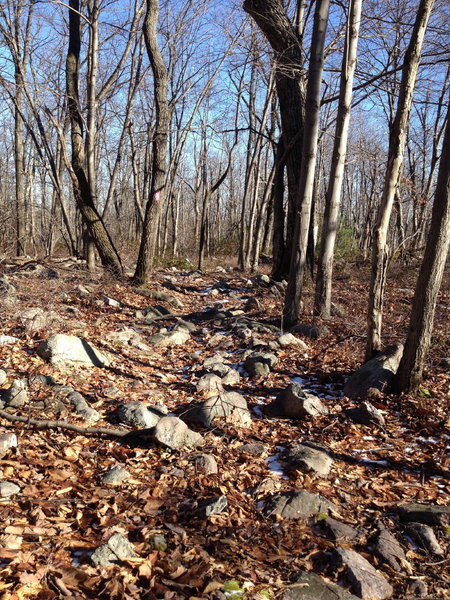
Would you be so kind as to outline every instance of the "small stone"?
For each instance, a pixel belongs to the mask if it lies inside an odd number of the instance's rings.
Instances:
[[[218,395],[210,397],[204,402],[191,414],[191,418],[200,422],[207,427],[211,426],[212,422],[216,418],[226,417],[233,414],[245,424],[249,421],[250,416],[245,398],[236,392],[223,392]]]
[[[223,377],[222,378],[222,383],[225,385],[233,386],[240,382],[240,376],[239,372],[232,368],[231,367],[227,374]]]
[[[20,492],[20,487],[14,483],[7,481],[0,481],[0,497],[2,498],[6,498],[14,495]]]
[[[157,305],[136,311],[135,315],[137,319],[146,321],[147,322],[153,321],[154,319],[169,315],[172,313],[162,305]]]
[[[81,284],[77,286],[77,290],[80,295],[85,296],[90,295],[91,291],[91,290]]]
[[[178,449],[184,447],[195,447],[204,443],[203,437],[198,433],[189,429],[187,425],[177,417],[166,416],[159,420],[155,427],[153,435],[155,440],[163,445],[173,449]]]
[[[197,456],[195,460],[195,467],[197,471],[203,474],[208,475],[218,474],[218,466],[216,460],[214,456],[210,454],[202,454]]]
[[[207,517],[224,512],[227,509],[228,505],[227,497],[225,495],[221,495],[216,497],[204,500],[199,503],[199,511],[203,516]]]
[[[291,333],[286,333],[279,336],[276,341],[279,346],[283,348],[285,347],[294,346],[298,347],[300,350],[305,351],[309,348],[303,341],[296,337]]]
[[[270,353],[257,352],[253,352],[246,358],[244,364],[244,368],[250,377],[269,375],[271,368],[275,366],[278,362],[278,358],[274,354]]]
[[[321,514],[327,514],[331,511],[336,512],[337,510],[334,504],[321,496],[301,490],[295,491],[285,492],[272,496],[265,504],[263,511],[266,516],[280,516],[286,519],[306,519]]]
[[[119,465],[116,465],[104,473],[101,477],[102,483],[109,485],[120,485],[124,481],[131,478],[131,475],[126,469]]]
[[[3,399],[6,405],[12,407],[17,408],[25,406],[29,402],[28,390],[28,386],[26,380],[18,379],[14,379],[10,387],[5,391],[3,395]]]
[[[373,567],[366,559],[356,552],[346,548],[338,547],[335,552],[338,562],[345,567],[354,592],[358,596],[364,600],[383,600],[391,597],[394,591],[392,587],[382,574]]]
[[[424,598],[428,596],[428,587],[424,580],[411,578],[407,581],[409,595],[415,598]]]
[[[149,407],[138,401],[132,401],[125,404],[120,404],[117,410],[117,415],[120,421],[125,424],[137,428],[153,428],[164,415],[164,413],[155,406],[152,411]]]
[[[247,454],[249,454],[253,456],[260,456],[267,452],[267,448],[264,444],[260,443],[246,443],[248,444],[243,444],[240,448],[241,451]]]
[[[244,306],[244,310],[248,312],[254,311],[254,310],[258,311],[262,311],[262,307],[259,301],[256,297],[252,297],[248,298]]]
[[[190,333],[185,329],[177,329],[179,330],[165,331],[160,331],[159,333],[152,335],[147,338],[147,341],[153,345],[159,347],[172,347],[176,346],[181,345],[188,341],[190,337]]]
[[[15,336],[4,335],[0,335],[0,345],[10,345],[14,344],[19,341],[19,338],[13,337]]]
[[[425,550],[436,555],[440,556],[444,555],[444,551],[439,544],[433,529],[429,526],[422,523],[414,522],[406,524],[406,533]]]
[[[3,433],[5,434],[0,434],[0,453],[4,454],[9,448],[16,447],[18,446],[18,442],[16,434],[12,433]]]
[[[297,333],[302,336],[315,340],[328,333],[328,329],[325,325],[307,324],[300,324],[291,328],[291,333]]]
[[[381,412],[375,407],[371,403],[367,402],[362,402],[360,406],[353,408],[345,410],[346,415],[350,418],[356,423],[365,425],[369,425],[373,424],[377,425],[381,427],[385,427],[385,420]]]
[[[332,540],[339,541],[352,541],[356,539],[359,535],[357,530],[349,525],[336,520],[331,517],[328,517],[320,522],[325,529],[327,533]]]
[[[268,407],[269,411],[272,411],[281,416],[289,418],[295,418],[316,417],[328,414],[328,410],[319,398],[308,392],[305,392],[298,383],[294,382],[280,392],[275,400]]]
[[[119,301],[115,299],[105,295],[106,296],[103,296],[104,303],[108,306],[112,307],[119,308],[122,306],[122,303]]]
[[[164,536],[162,535],[154,535],[151,539],[152,546],[155,550],[160,552],[164,552],[167,550],[168,546],[167,542]]]
[[[197,391],[202,392],[206,392],[211,393],[215,395],[223,391],[222,379],[217,375],[213,373],[207,373],[200,378],[197,383],[196,386]]]
[[[87,424],[93,424],[98,422],[102,418],[98,411],[89,406],[89,405],[83,396],[78,392],[74,391],[69,394],[67,398],[71,403],[74,408],[76,413],[85,420]]]
[[[386,391],[399,366],[403,351],[403,347],[400,343],[390,346],[365,363],[349,378],[344,387],[344,394],[351,399],[366,398],[377,393]]]
[[[0,369],[0,385],[3,385],[7,380],[7,373],[2,369]]]
[[[120,561],[132,558],[138,558],[130,542],[121,534],[114,534],[108,541],[107,543],[97,548],[92,555],[91,559],[95,566],[103,566],[107,567],[120,563]]]
[[[289,466],[304,471],[310,471],[320,476],[325,476],[329,474],[333,461],[326,450],[305,444],[295,444],[288,449],[286,453],[286,458]]]

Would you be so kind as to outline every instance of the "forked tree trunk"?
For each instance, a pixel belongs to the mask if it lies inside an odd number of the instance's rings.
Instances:
[[[68,110],[71,127],[71,142],[72,150],[71,169],[70,173],[72,181],[75,198],[84,222],[87,226],[94,241],[103,265],[117,275],[123,274],[120,258],[96,208],[86,172],[86,164],[83,139],[83,121],[80,113],[79,88],[79,72],[81,39],[80,30],[80,0],[69,0],[69,45],[66,64],[66,83]]]
[[[159,12],[159,0],[147,0],[147,10],[144,25],[144,37],[153,75],[153,82],[156,118],[152,146],[152,173],[149,197],[147,201],[143,231],[134,279],[140,283],[145,283],[148,279],[152,270],[157,248],[157,232],[165,196],[166,174],[167,146],[170,121],[170,116],[168,100],[168,74],[159,45],[157,37],[157,27]]]
[[[297,324],[301,310],[301,300],[307,253],[312,201],[314,185],[321,98],[321,86],[324,56],[324,46],[327,27],[329,7],[329,0],[317,0],[311,44],[311,51],[305,107],[305,123],[300,181],[299,201],[295,223],[294,242],[291,260],[289,277],[284,306],[284,321],[287,326]]]
[[[390,250],[387,244],[387,236],[393,204],[396,195],[403,164],[406,135],[411,110],[413,95],[421,54],[424,37],[434,0],[421,0],[410,41],[405,56],[402,71],[402,76],[396,113],[390,134],[388,160],[381,203],[379,209],[375,231],[372,255],[372,270],[369,296],[366,359],[382,349],[381,335],[383,303],[388,263]]]
[[[398,390],[408,392],[416,390],[421,382],[425,359],[430,344],[437,298],[441,284],[450,243],[450,104],[448,105],[446,129],[443,144],[430,228],[424,256],[417,282],[412,308],[408,332],[403,355],[400,363],[395,382]]]
[[[331,295],[334,251],[343,178],[346,155],[351,106],[353,79],[356,64],[356,60],[362,0],[351,0],[347,23],[347,28],[341,72],[339,101],[330,176],[326,196],[326,202],[315,293],[314,313],[325,319],[329,319],[331,315]]]

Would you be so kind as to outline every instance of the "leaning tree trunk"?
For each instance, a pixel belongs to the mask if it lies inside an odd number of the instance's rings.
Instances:
[[[72,170],[71,174],[75,198],[84,222],[87,226],[94,241],[103,265],[117,275],[123,274],[120,258],[99,213],[96,208],[86,171],[86,164],[83,140],[83,122],[79,107],[79,73],[81,40],[80,23],[80,0],[69,0],[69,45],[66,64],[66,83],[68,110],[71,127],[71,137],[72,155],[71,164]]]
[[[416,287],[412,308],[408,332],[403,355],[397,373],[395,383],[399,391],[413,391],[417,389],[421,380],[426,355],[430,345],[432,330],[437,298],[441,284],[450,243],[450,104],[447,114],[447,124],[443,144],[430,228],[424,255]]]
[[[373,354],[381,349],[381,334],[383,302],[389,256],[389,249],[387,243],[387,236],[392,209],[398,186],[403,164],[406,135],[412,105],[413,93],[420,61],[422,46],[430,14],[435,0],[421,0],[410,41],[405,56],[402,71],[402,76],[396,113],[390,134],[387,171],[385,176],[383,192],[376,225],[372,255],[372,270],[369,296],[366,358],[369,359]]]
[[[321,86],[324,56],[324,48],[329,8],[329,0],[317,0],[314,21],[306,98],[305,124],[303,144],[303,158],[301,168],[300,180],[299,201],[295,223],[294,242],[291,260],[289,277],[284,306],[284,321],[287,326],[297,323],[301,312],[301,299],[307,254],[310,222],[316,163],[321,99]]]
[[[314,313],[325,319],[329,319],[331,315],[331,299],[333,260],[342,185],[347,147],[348,132],[350,119],[353,79],[356,64],[356,60],[362,0],[351,0],[347,23],[347,28],[341,72],[340,89],[331,169],[326,197],[325,211],[315,293],[315,300]]]
[[[146,207],[144,226],[134,279],[140,283],[147,282],[152,269],[156,252],[157,242],[157,229],[162,209],[165,192],[167,149],[168,136],[170,123],[170,116],[168,98],[168,75],[158,41],[156,31],[159,12],[159,0],[147,0],[147,10],[144,25],[144,36],[153,76],[156,119],[152,145],[153,156],[152,161],[152,174],[150,192]]]

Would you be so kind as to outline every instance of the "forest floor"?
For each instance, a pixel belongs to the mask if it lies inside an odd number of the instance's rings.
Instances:
[[[340,543],[364,556],[393,585],[393,599],[415,596],[410,579],[421,580],[423,598],[450,599],[449,526],[433,527],[443,554],[431,554],[407,537],[397,507],[409,503],[449,505],[450,491],[450,369],[443,359],[450,358],[450,279],[448,271],[439,297],[433,341],[421,390],[417,395],[381,395],[372,402],[384,415],[386,426],[356,425],[343,411],[358,404],[342,395],[343,382],[363,361],[368,270],[349,263],[337,273],[333,298],[340,308],[318,340],[303,338],[308,350],[288,346],[277,351],[278,362],[267,376],[250,378],[242,371],[242,353],[249,348],[249,339],[238,336],[225,319],[197,322],[187,342],[173,348],[143,347],[114,343],[107,336],[128,327],[145,337],[173,324],[173,320],[143,324],[135,315],[138,310],[160,303],[177,314],[186,315],[219,305],[228,310],[241,310],[249,297],[256,297],[261,306],[244,316],[280,328],[281,298],[272,287],[248,282],[250,277],[232,269],[211,269],[203,274],[167,269],[157,271],[147,289],[167,292],[181,303],[177,309],[136,292],[131,283],[90,277],[79,264],[68,261],[45,263],[31,261],[24,264],[5,263],[2,269],[8,283],[2,297],[1,334],[18,338],[0,344],[0,368],[6,372],[3,391],[17,378],[28,381],[28,400],[24,406],[6,410],[31,419],[56,419],[85,426],[78,414],[37,375],[53,376],[58,385],[73,386],[103,418],[95,426],[117,428],[115,408],[131,400],[163,405],[180,417],[188,404],[205,398],[196,387],[203,361],[219,352],[242,375],[238,383],[225,387],[245,396],[252,419],[243,425],[230,419],[216,419],[211,428],[191,424],[206,440],[201,448],[172,450],[151,442],[129,443],[98,434],[79,434],[61,429],[40,431],[26,423],[12,423],[0,418],[0,433],[16,433],[18,445],[2,451],[0,480],[15,483],[21,490],[0,499],[0,598],[4,600],[70,598],[168,599],[189,598],[257,598],[261,600],[282,597],[301,572],[310,571],[353,592],[354,581],[331,559],[338,542],[329,537],[318,518],[290,520],[268,516],[261,510],[266,499],[276,493],[299,489],[321,495],[338,507],[338,519],[358,529],[359,535],[353,541]],[[40,341],[57,332],[81,337],[112,358],[109,367],[55,369],[35,353]],[[414,269],[392,268],[385,301],[384,334],[385,344],[404,341],[416,276]],[[330,414],[295,420],[271,416],[261,409],[295,378],[322,399]],[[286,467],[282,454],[292,443],[305,440],[323,443],[337,456],[326,477]],[[403,546],[409,566],[396,571],[373,553],[373,535],[384,525]],[[128,539],[136,555],[110,567],[94,566],[91,553],[118,532]],[[207,517],[198,510],[201,500],[226,496],[226,509]],[[118,463],[132,475],[116,486],[106,485],[101,476]],[[218,473],[206,474],[195,465],[200,452],[215,456]],[[311,285],[305,293],[304,323],[313,323]],[[267,331],[257,335],[267,343],[280,335]],[[30,308],[44,309],[32,318]],[[109,297],[121,303],[111,307]]]

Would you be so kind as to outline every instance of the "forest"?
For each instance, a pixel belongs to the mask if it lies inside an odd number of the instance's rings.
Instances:
[[[450,599],[449,559],[450,537],[450,268],[450,6],[443,0],[0,0],[0,210],[0,515],[0,600],[76,598],[315,600]]]

